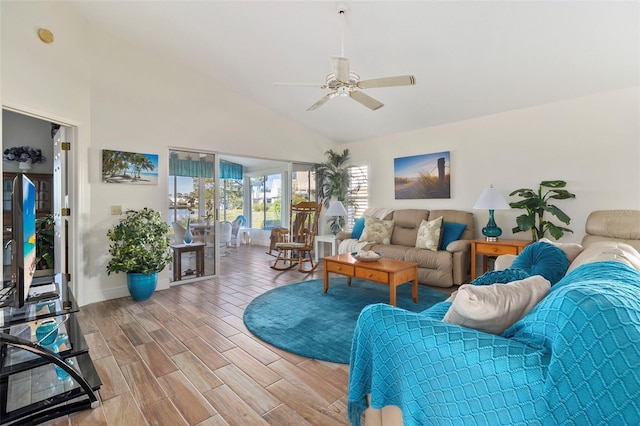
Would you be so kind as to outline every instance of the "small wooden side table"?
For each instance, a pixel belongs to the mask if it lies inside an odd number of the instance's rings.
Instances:
[[[526,246],[532,242],[531,240],[500,239],[496,241],[487,241],[483,238],[481,239],[475,239],[471,241],[471,280],[477,279],[476,264],[476,256],[480,254],[483,258],[483,273],[487,272],[488,266],[488,258],[506,254],[510,254],[517,255],[523,251]]]
[[[170,244],[173,251],[173,281],[177,281],[181,280],[183,276],[182,271],[182,253],[195,252],[196,264],[196,277],[204,276],[204,258],[205,244],[200,242],[196,243],[188,244]]]

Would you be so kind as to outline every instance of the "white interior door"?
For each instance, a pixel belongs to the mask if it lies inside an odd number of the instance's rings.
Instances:
[[[67,142],[66,139],[67,129],[62,125],[54,135],[53,139],[54,147],[53,172],[53,205],[54,219],[55,241],[54,249],[55,263],[55,273],[69,274],[67,254],[67,240],[69,220],[68,212],[69,206],[68,177],[67,160],[68,150],[63,149],[63,143]]]

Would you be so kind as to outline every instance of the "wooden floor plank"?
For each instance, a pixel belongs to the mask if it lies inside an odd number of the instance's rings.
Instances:
[[[255,426],[267,424],[260,415],[251,409],[241,398],[225,385],[224,385],[204,393],[204,395],[211,404],[220,414],[229,425],[236,425],[240,426],[251,425]]]
[[[193,425],[197,424],[216,414],[215,410],[206,400],[203,396],[189,381],[181,371],[176,371],[158,378],[158,381],[171,401],[186,420],[188,424]]]

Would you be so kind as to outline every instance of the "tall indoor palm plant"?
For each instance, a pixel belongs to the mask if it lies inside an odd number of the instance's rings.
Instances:
[[[347,148],[341,153],[329,149],[326,153],[328,160],[320,164],[317,168],[316,173],[318,184],[318,196],[327,208],[332,199],[341,201],[345,207],[352,204],[349,199],[349,189],[351,181],[348,165],[350,158],[350,154]],[[331,217],[328,222],[334,234],[344,226],[345,222],[345,217]]]

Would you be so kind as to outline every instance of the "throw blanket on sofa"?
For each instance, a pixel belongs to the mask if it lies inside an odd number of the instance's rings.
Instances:
[[[414,313],[382,304],[367,306],[360,315],[353,339],[348,399],[350,421],[359,426],[367,394],[371,394],[371,406],[377,408],[394,404],[401,408],[405,425],[451,424],[480,425],[509,424],[640,424],[640,285],[640,272],[618,262],[600,262],[581,266],[554,285],[548,295],[522,319],[506,330],[502,337],[440,321],[450,303],[442,302],[422,313]]]

